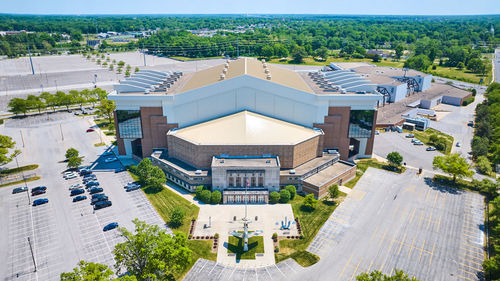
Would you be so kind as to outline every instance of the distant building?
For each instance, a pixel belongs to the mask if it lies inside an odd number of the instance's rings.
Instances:
[[[87,39],[86,44],[91,47],[95,47],[95,46],[99,45],[101,40],[97,39],[93,39],[95,40],[88,40]]]

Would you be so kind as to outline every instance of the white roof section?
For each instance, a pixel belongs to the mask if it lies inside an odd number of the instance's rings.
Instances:
[[[249,111],[242,111],[237,113],[191,126],[175,130],[170,130],[166,135],[173,135],[195,144],[202,145],[293,145],[323,134],[321,130],[298,125],[269,117]]]

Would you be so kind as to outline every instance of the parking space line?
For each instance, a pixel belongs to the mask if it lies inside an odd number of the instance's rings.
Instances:
[[[428,224],[426,229],[429,230],[430,225],[432,221],[432,213],[430,213],[430,216],[428,220],[427,219],[428,223]]]
[[[429,265],[431,264],[433,256],[436,243],[437,242],[434,242],[432,250],[430,254]]]
[[[352,278],[354,278],[357,271],[361,262],[362,262],[363,258],[362,257],[356,266],[354,271],[352,275],[351,276],[350,281],[354,279]]]
[[[386,230],[381,238],[380,243],[379,241],[378,247],[380,247],[382,243],[385,239],[385,237],[388,231],[388,229],[386,229]]]
[[[372,259],[368,268],[366,272],[369,273],[373,264],[374,260],[375,259]]]
[[[420,251],[419,260],[418,258],[419,262],[420,262],[423,251],[425,244],[425,238],[422,245],[422,250]],[[392,277],[392,274],[391,275]]]
[[[412,244],[411,244],[409,253],[408,254],[408,258],[409,258],[413,249],[413,245],[415,240],[415,238],[413,238]]]
[[[482,272],[482,268],[480,269],[477,268],[472,266],[467,265],[462,263],[458,263],[458,264],[468,268],[470,268],[474,270],[476,270],[480,272]]]
[[[464,255],[471,258],[474,258],[481,261],[481,262],[484,261],[480,258],[479,257],[470,255],[466,252],[465,251]]]
[[[457,276],[464,279],[472,281],[476,281],[476,280],[463,276],[459,274]]]
[[[352,259],[354,253],[353,252],[344,266],[339,276],[339,280],[341,278],[345,270],[349,264],[351,259]]]
[[[405,233],[403,239],[403,241],[402,242],[398,242],[400,243],[400,247],[398,251],[398,256],[400,254],[402,247],[405,242],[405,241],[407,234],[408,233]]]
[[[482,263],[478,263],[471,260],[470,260],[463,258],[462,259],[467,262],[473,263],[481,267],[482,267]]]
[[[380,226],[381,225],[377,225],[377,226],[374,232],[373,232],[371,237],[369,241],[371,244],[371,242],[375,236]]]
[[[478,273],[474,273],[469,271],[462,268],[459,268],[459,270],[465,272],[474,276],[478,275],[476,274]]]

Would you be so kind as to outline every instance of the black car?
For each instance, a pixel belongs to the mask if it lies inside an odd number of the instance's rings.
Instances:
[[[95,193],[97,194],[92,194],[92,197],[91,198],[93,199],[102,197],[107,196],[103,193]]]
[[[31,195],[34,196],[46,193],[46,190],[35,190],[34,192],[33,190]]]
[[[83,176],[92,174],[92,171],[89,169],[83,169],[80,171],[80,175]]]
[[[96,210],[108,207],[112,205],[112,202],[110,201],[100,201],[102,202],[98,202],[94,204],[94,210]]]
[[[35,206],[45,204],[49,202],[49,200],[45,198],[41,199],[37,199],[33,201],[32,205]]]
[[[77,196],[73,198],[73,202],[76,202],[81,201],[87,199],[87,196],[83,195],[78,195],[80,196]]]
[[[23,192],[28,190],[27,187],[19,187],[14,189],[13,188],[12,194],[15,194]]]
[[[91,189],[90,189],[89,193],[92,194],[103,192],[103,188],[96,187]]]
[[[32,192],[40,190],[45,190],[48,188],[45,186],[37,186],[39,187],[32,188],[31,191]]]
[[[114,222],[110,223],[103,228],[103,231],[108,231],[113,229],[119,226],[117,222]]]
[[[115,168],[115,173],[119,173],[127,170],[123,167],[121,167],[116,169]]]
[[[91,181],[86,183],[86,187],[92,187],[99,186],[99,182],[95,181]]]
[[[73,196],[81,194],[85,192],[83,189],[73,189],[75,190],[71,190],[70,196]]]
[[[104,201],[108,201],[108,196],[100,196],[102,197],[93,198],[91,201],[91,205],[93,205],[98,202]]]

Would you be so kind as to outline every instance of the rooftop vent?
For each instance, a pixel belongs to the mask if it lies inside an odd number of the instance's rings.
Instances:
[[[266,80],[271,80],[271,74],[267,74],[266,78],[268,79]]]
[[[224,73],[222,74],[226,74],[227,72],[227,68],[224,68],[222,72]]]
[[[269,164],[270,162],[269,158],[268,160],[267,158],[266,163]]]
[[[196,169],[195,174],[199,175],[203,172],[201,170],[197,170]]]
[[[227,64],[226,62],[224,65],[225,68],[228,68],[229,66],[228,62]]]
[[[267,63],[263,63],[263,67],[266,68],[267,68]]]
[[[220,163],[224,163],[224,159],[222,159],[221,158]]]
[[[289,172],[289,174],[295,174],[296,173],[294,169],[291,169]]]
[[[267,74],[271,71],[267,68],[264,69],[266,70],[264,70],[266,74]]]
[[[264,63],[266,62],[265,59],[262,59],[261,62]]]
[[[225,74],[221,73],[223,74],[220,74],[220,80],[224,80],[225,78]]]

